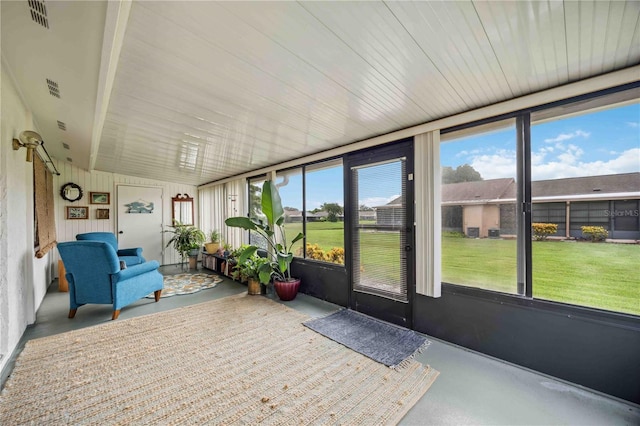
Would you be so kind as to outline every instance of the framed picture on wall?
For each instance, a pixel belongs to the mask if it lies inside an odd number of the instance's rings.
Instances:
[[[109,209],[97,209],[96,212],[96,218],[99,219],[109,219]]]
[[[67,206],[66,209],[66,219],[88,219],[88,213],[89,209],[88,206]]]
[[[110,204],[110,193],[108,192],[90,192],[90,203],[93,204],[106,204],[106,205]]]

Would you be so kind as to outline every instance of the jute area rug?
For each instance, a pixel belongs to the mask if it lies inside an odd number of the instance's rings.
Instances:
[[[413,360],[401,371],[393,370],[318,334],[302,325],[307,316],[261,296],[240,295],[128,320],[115,321],[89,328],[29,341],[21,354],[0,398],[0,418],[3,424],[259,424],[396,424],[434,382],[438,372]]]

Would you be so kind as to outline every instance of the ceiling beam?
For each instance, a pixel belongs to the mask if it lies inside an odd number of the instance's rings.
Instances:
[[[94,170],[105,120],[122,47],[132,5],[131,0],[122,0],[120,1],[109,1],[107,7],[107,12],[105,22],[98,87],[90,153],[89,170]]]

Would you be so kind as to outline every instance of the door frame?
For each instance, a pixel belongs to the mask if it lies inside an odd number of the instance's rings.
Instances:
[[[358,213],[351,208],[353,203],[352,184],[352,167],[378,163],[396,158],[406,158],[405,169],[406,176],[405,191],[405,221],[406,245],[410,247],[407,252],[406,266],[407,302],[400,302],[380,296],[354,291],[353,266],[352,255],[346,256],[345,263],[349,288],[348,303],[349,308],[388,322],[408,328],[413,328],[413,319],[415,292],[415,242],[414,171],[414,139],[413,137],[347,154],[344,158],[344,169],[345,207],[345,223],[349,224],[345,229],[345,239],[346,247],[354,247],[354,233],[358,231],[353,226],[354,215]],[[404,305],[402,317],[398,316],[399,304]]]

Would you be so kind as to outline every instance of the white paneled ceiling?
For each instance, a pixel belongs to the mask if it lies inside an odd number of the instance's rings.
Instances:
[[[311,154],[560,85],[640,64],[640,2],[537,1],[323,2],[89,2],[45,2],[49,29],[32,20],[28,1],[2,2],[2,65],[17,83],[52,156],[84,168],[189,184],[201,184]],[[58,99],[48,93],[46,78],[58,82],[62,96]],[[57,121],[65,121],[67,130],[58,129]]]

